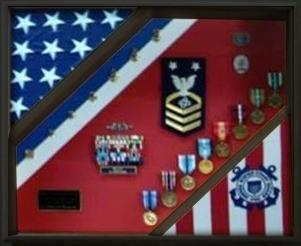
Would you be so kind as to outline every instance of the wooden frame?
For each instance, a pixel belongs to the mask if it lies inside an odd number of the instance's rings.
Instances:
[[[301,205],[301,179],[297,176],[301,169],[298,164],[301,160],[301,155],[298,149],[301,145],[301,111],[297,109],[301,102],[301,71],[297,67],[301,62],[301,53],[300,49],[301,37],[301,1],[297,0],[278,1],[274,0],[260,1],[234,1],[221,0],[211,1],[194,0],[188,1],[149,1],[129,0],[125,2],[116,0],[89,0],[85,1],[73,0],[48,1],[36,0],[27,1],[17,0],[1,0],[1,7],[1,70],[0,103],[1,133],[0,156],[1,160],[0,177],[1,201],[0,205],[1,211],[0,234],[2,242],[8,245],[35,243],[38,245],[45,242],[50,243],[64,242],[77,243],[105,243],[110,242],[115,244],[124,243],[150,244],[154,243],[159,244],[179,243],[219,245],[224,244],[231,245],[235,244],[296,245],[301,242],[301,215],[299,209]],[[289,96],[289,108],[280,113],[271,126],[276,125],[283,116],[289,114],[291,122],[292,136],[293,190],[293,237],[250,237],[212,236],[208,237],[186,236],[169,237],[141,236],[117,236],[82,234],[16,234],[16,202],[15,169],[13,154],[15,146],[22,137],[31,130],[33,126],[56,107],[58,100],[55,98],[66,98],[69,93],[77,88],[85,78],[99,66],[151,17],[174,17],[183,18],[187,17],[202,18],[245,19],[274,19],[287,21],[287,72],[289,84],[287,92]],[[105,7],[103,6],[136,7],[136,11],[123,26],[117,34],[111,35],[109,45],[104,44],[98,48],[54,90],[25,117],[18,123],[11,128],[9,122],[9,106],[10,36],[10,8],[44,8]],[[209,183],[196,192],[197,195],[182,207],[182,212],[188,209],[218,181]],[[240,155],[245,155],[273,129],[266,129],[260,134],[261,138],[256,138]],[[234,157],[218,175],[216,180],[230,170],[236,162]],[[162,228],[158,228],[152,235],[157,235]],[[94,64],[88,67],[87,64]],[[101,52],[102,56],[97,55]]]

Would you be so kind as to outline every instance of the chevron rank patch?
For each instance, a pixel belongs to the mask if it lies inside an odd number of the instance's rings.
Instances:
[[[163,97],[162,101],[163,107],[163,124],[168,128],[182,134],[188,133],[194,130],[202,128],[204,124],[204,110],[205,82],[205,59],[199,58],[164,58],[162,61]]]

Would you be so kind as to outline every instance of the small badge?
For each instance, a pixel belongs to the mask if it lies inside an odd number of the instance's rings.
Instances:
[[[246,125],[244,124],[244,120],[246,116],[246,110],[245,106],[241,104],[237,104],[235,107],[234,111],[234,115],[237,122],[236,126],[233,128],[233,132],[235,139],[239,140],[243,140],[247,138],[248,134],[248,129]]]
[[[213,162],[209,159],[211,157],[212,153],[212,140],[209,138],[200,138],[197,140],[198,148],[198,154],[204,159],[198,163],[198,168],[201,174],[209,174],[214,170],[214,166]]]
[[[265,101],[265,94],[264,89],[258,88],[251,88],[250,91],[250,99],[251,103],[255,106],[255,110],[251,113],[251,119],[254,124],[258,125],[263,124],[265,120],[265,116],[264,112],[260,109],[264,103]]]
[[[165,192],[163,193],[161,198],[163,205],[164,205],[169,208],[175,207],[177,205],[178,199],[176,193],[173,191],[176,185],[176,172],[174,171],[162,171],[161,174],[161,179],[163,188],[165,188]]]
[[[282,98],[279,93],[279,90],[283,84],[283,76],[281,72],[269,72],[267,75],[267,79],[269,87],[272,88],[273,92],[271,96],[269,97],[268,102],[269,106],[276,109],[281,107],[283,103],[282,100],[283,102]]]
[[[158,217],[155,212],[154,212],[157,207],[158,203],[158,195],[157,191],[153,190],[143,190],[142,193],[142,200],[143,206],[146,211],[143,215],[143,219],[144,223],[148,226],[152,226],[156,225],[158,221]]]
[[[191,154],[187,155],[178,155],[178,166],[180,170],[184,175],[181,179],[180,182],[182,188],[187,191],[193,190],[195,188],[196,184],[195,180],[191,175],[194,171],[196,167],[196,159],[195,155]]]
[[[226,141],[226,139],[229,134],[229,129],[230,127],[228,122],[223,121],[219,121],[214,123],[214,133],[216,136],[218,140],[218,142],[215,147],[215,152],[217,156],[221,158],[225,158],[229,156],[231,152],[231,150],[230,146]]]
[[[246,55],[242,54],[236,55],[233,61],[233,67],[237,74],[244,74],[248,72],[250,68],[250,63],[249,59]]]
[[[185,134],[194,130],[202,128],[204,124],[204,114],[205,78],[205,60],[200,58],[166,58],[162,60],[162,80],[163,78],[162,107],[162,118],[164,125],[173,130],[182,134]]]
[[[232,39],[234,44],[239,47],[243,47],[249,44],[251,39],[251,37],[250,33],[246,32],[235,32]]]
[[[235,187],[230,192],[230,194],[235,206],[240,207],[246,209],[251,209],[255,207],[262,209],[269,207],[276,204],[280,192],[279,188],[275,187],[274,183],[278,178],[273,174],[276,170],[275,166],[272,165],[267,168],[262,166],[258,169],[251,169],[247,166],[242,169],[238,167],[234,168],[233,172],[235,175],[231,182],[235,183]]]

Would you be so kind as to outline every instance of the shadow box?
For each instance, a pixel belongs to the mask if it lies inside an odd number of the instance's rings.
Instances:
[[[1,245],[71,245],[108,244],[171,245],[175,244],[200,245],[298,245],[301,236],[300,217],[301,186],[300,123],[300,46],[301,10],[300,1],[226,1],[134,1],[78,1],[2,0],[1,5],[1,168]]]

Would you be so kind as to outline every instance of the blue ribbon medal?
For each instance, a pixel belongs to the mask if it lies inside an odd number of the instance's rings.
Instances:
[[[209,138],[200,138],[197,140],[198,150],[198,154],[204,159],[198,163],[198,168],[201,174],[205,174],[206,175],[212,172],[214,168],[213,162],[210,160],[209,159],[211,156],[213,151],[212,144],[212,140]]]
[[[156,208],[158,204],[158,195],[157,191],[153,190],[143,190],[142,193],[142,198],[143,206],[146,211],[143,215],[143,219],[145,224],[148,226],[152,226],[156,225],[158,221],[158,217],[155,213],[154,211]]]
[[[162,171],[161,173],[161,177],[162,185],[165,190],[166,191],[162,194],[161,198],[163,205],[164,205],[169,208],[174,207],[177,205],[177,201],[178,201],[176,193],[173,191],[176,185],[176,172],[174,171]]]
[[[178,166],[180,170],[184,175],[181,179],[180,182],[182,188],[187,191],[193,190],[195,188],[196,184],[195,180],[191,175],[194,171],[196,167],[196,159],[195,155],[191,154],[187,154],[189,155],[178,155]]]

